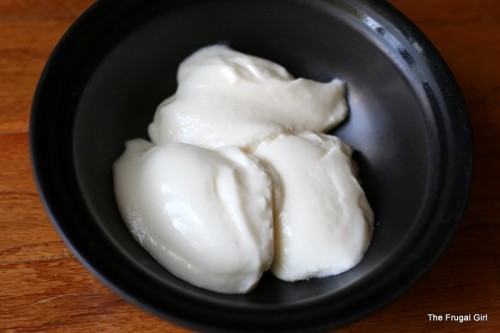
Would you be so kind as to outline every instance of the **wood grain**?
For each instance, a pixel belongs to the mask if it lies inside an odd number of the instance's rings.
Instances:
[[[29,115],[32,97],[41,71],[51,51],[68,27],[94,1],[86,0],[0,0],[0,279],[0,332],[190,332],[190,330],[151,315],[131,305],[108,289],[84,268],[67,248],[51,224],[39,199],[31,172],[28,142]],[[456,77],[465,97],[472,123],[476,158],[474,179],[467,211],[452,243],[438,263],[412,288],[393,303],[364,319],[339,330],[343,332],[379,331],[384,332],[500,332],[500,190],[500,65],[500,0],[390,0],[392,4],[408,16],[427,36],[442,54]],[[487,322],[429,322],[427,313],[451,314],[488,313]]]
[[[60,0],[43,1],[35,0],[2,0],[0,3],[0,20],[22,20],[31,19],[38,20],[46,18],[61,18],[59,17],[75,18],[95,2],[92,0],[80,0],[76,1]]]

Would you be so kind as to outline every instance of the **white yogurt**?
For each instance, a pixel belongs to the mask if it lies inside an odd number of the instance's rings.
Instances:
[[[271,196],[271,181],[256,158],[235,147],[228,147],[213,151],[191,145],[176,143],[154,146],[142,139],[127,141],[125,153],[115,162],[113,169],[117,201],[128,228],[139,243],[173,274],[197,286],[224,293],[243,293],[252,289],[270,265],[273,255],[273,244]]]
[[[337,78],[327,84],[301,78],[295,79],[281,66],[270,61],[238,52],[220,44],[201,49],[183,61],[179,68],[177,77],[178,85],[176,93],[161,104],[157,110],[153,121],[149,127],[149,135],[154,143],[183,142],[210,148],[231,145],[247,148],[256,144],[267,137],[284,131],[293,132],[306,130],[315,131],[324,131],[333,128],[347,116],[347,105],[345,101],[345,84]]]
[[[344,83],[339,80],[323,83],[293,78],[283,67],[267,60],[243,54],[221,45],[203,48],[186,59],[179,67],[177,92],[159,106],[148,129],[152,142],[137,138],[127,142],[125,152],[113,165],[115,193],[121,214],[135,239],[173,274],[197,286],[223,293],[244,293],[252,289],[269,267],[278,278],[289,281],[339,274],[351,268],[359,262],[369,244],[373,227],[373,214],[355,175],[350,148],[335,137],[312,133],[332,129],[348,115]]]
[[[273,140],[261,144],[254,153],[270,169],[276,193],[274,206],[277,213],[275,217],[275,254],[271,270],[279,279],[292,281],[338,274],[350,269],[361,260],[370,242],[373,228],[373,213],[362,189],[355,175],[355,169],[351,159],[351,149],[337,137],[307,132],[294,135],[282,135]]]

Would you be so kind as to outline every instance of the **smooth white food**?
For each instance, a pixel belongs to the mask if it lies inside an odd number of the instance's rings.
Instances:
[[[357,180],[350,148],[338,138],[319,133],[333,128],[348,116],[344,82],[336,79],[326,83],[294,78],[281,66],[270,61],[238,52],[224,46],[216,45],[201,49],[183,61],[178,70],[178,88],[175,94],[160,104],[148,129],[151,140],[134,139],[127,142],[125,151],[113,166],[115,192],[119,209],[129,229],[135,238],[155,259],[172,273],[196,286],[223,293],[246,293],[254,288],[264,271],[270,269],[281,280],[293,281],[339,274],[353,267],[360,261],[370,242],[373,229],[373,213]]]
[[[274,206],[276,213],[274,225],[275,231],[275,252],[271,270],[279,279],[292,281],[338,274],[350,269],[360,261],[369,245],[373,229],[373,213],[365,195],[356,177],[356,172],[351,157],[351,149],[337,137],[307,132],[294,135],[283,135],[261,144],[254,153],[270,170],[276,192]]]
[[[252,289],[270,265],[273,257],[273,247],[271,183],[270,179],[256,158],[235,147],[227,147],[212,151],[188,144],[174,143],[154,146],[146,140],[137,139],[126,142],[126,151],[113,165],[115,191],[119,208],[129,229],[139,243],[173,274],[197,286],[223,293],[243,293]]]
[[[224,45],[215,45],[200,49],[181,63],[177,75],[178,87],[176,93],[165,101],[158,107],[153,121],[149,126],[149,135],[154,143],[183,142],[210,148],[232,145],[249,149],[264,139],[282,132],[313,131],[324,131],[332,128],[345,119],[347,115],[347,104],[345,100],[345,84],[337,79],[324,83],[301,78],[295,79],[282,66],[267,60],[237,52]]]

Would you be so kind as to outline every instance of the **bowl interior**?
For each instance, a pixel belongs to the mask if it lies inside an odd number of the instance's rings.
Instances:
[[[52,213],[62,234],[91,269],[127,298],[136,301],[155,312],[182,319],[184,315],[171,309],[172,297],[176,297],[179,310],[194,300],[211,308],[255,313],[263,309],[270,314],[285,310],[305,309],[312,304],[335,303],[335,309],[330,305],[331,320],[349,320],[367,311],[358,302],[373,297],[382,298],[369,301],[371,307],[393,297],[424,272],[446,243],[463,208],[459,199],[446,201],[451,181],[447,179],[458,173],[448,151],[455,148],[454,124],[434,70],[415,40],[405,35],[389,18],[400,17],[390,9],[385,8],[385,18],[365,1],[112,1],[94,6],[62,41],[67,47],[56,52],[47,68],[45,81],[54,83],[51,88],[42,86],[39,93],[41,106],[58,97],[61,102],[43,117],[53,119],[44,141],[50,146],[47,169],[54,167],[62,178],[51,191],[67,192],[67,206],[75,209],[68,216],[73,222],[61,220],[62,208]],[[236,50],[270,59],[282,65],[296,76],[325,81],[338,77],[347,82],[350,117],[333,132],[354,148],[354,156],[360,168],[360,179],[375,213],[376,228],[371,245],[362,262],[350,271],[337,276],[294,283],[281,282],[267,273],[255,290],[246,295],[222,295],[196,288],[172,276],[134,241],[119,215],[113,191],[111,165],[123,151],[125,140],[137,137],[147,138],[146,129],[159,103],[176,91],[176,68],[184,58],[201,47],[216,43],[227,43]],[[49,210],[57,195],[46,194]],[[448,225],[442,225],[443,216],[447,217]],[[289,326],[303,318],[298,315]],[[200,322],[211,320],[207,314]],[[236,314],[233,321],[242,320]]]
[[[393,257],[412,234],[425,211],[436,156],[432,154],[432,136],[425,104],[415,92],[407,72],[396,64],[383,48],[378,47],[366,34],[354,29],[340,17],[336,20],[315,8],[273,3],[257,6],[242,2],[235,4],[215,2],[158,13],[123,36],[104,56],[91,74],[83,90],[76,113],[73,143],[75,164],[79,183],[87,204],[92,211],[94,220],[106,235],[131,256],[153,262],[148,265],[157,278],[171,281],[172,277],[133,241],[118,213],[112,188],[111,165],[123,151],[125,140],[137,137],[147,138],[146,128],[151,121],[156,107],[161,101],[175,92],[177,67],[184,58],[202,46],[223,42],[238,50],[273,60],[289,69],[294,75],[324,81],[339,77],[347,82],[350,111],[350,118],[333,133],[341,137],[354,148],[361,172],[361,181],[376,214],[377,228],[374,239],[363,263],[347,274],[325,279],[296,284],[273,282],[273,288],[269,290],[264,284],[249,296],[228,296],[232,301],[287,302],[339,291],[367,275]]]

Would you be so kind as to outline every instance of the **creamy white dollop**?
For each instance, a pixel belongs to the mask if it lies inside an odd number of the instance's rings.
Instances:
[[[267,60],[237,52],[226,46],[216,45],[201,49],[182,62],[179,68],[177,92],[159,105],[148,130],[151,141],[136,139],[127,141],[125,151],[113,166],[114,184],[118,206],[127,226],[137,241],[173,274],[199,287],[223,293],[246,293],[254,288],[264,271],[270,269],[280,279],[292,281],[338,274],[351,268],[360,261],[370,242],[373,228],[373,214],[357,179],[350,148],[338,138],[318,133],[331,129],[345,119],[347,112],[344,83],[337,79],[324,83],[292,77],[282,66]]]
[[[324,131],[333,128],[347,116],[347,104],[345,100],[345,86],[343,81],[337,79],[324,83],[301,78],[296,79],[281,66],[271,61],[241,53],[221,44],[200,49],[181,63],[177,76],[178,85],[176,93],[164,101],[158,108],[149,129],[149,135],[154,143],[183,142],[210,148],[233,145],[245,148],[251,147],[267,137],[285,131],[291,132],[307,130],[314,131]]]
[[[213,151],[187,144],[175,143],[153,146],[150,142],[140,139],[127,141],[125,153],[115,162],[113,169],[117,201],[128,228],[139,243],[173,274],[197,286],[224,293],[243,293],[252,289],[270,265],[273,257],[273,238],[271,190],[271,181],[256,158],[235,147],[226,147]]]
[[[276,192],[274,206],[277,213],[275,217],[275,252],[271,270],[279,279],[291,281],[334,275],[349,270],[361,260],[370,242],[373,229],[373,213],[365,195],[356,177],[356,170],[351,158],[351,149],[337,137],[306,132],[295,135],[283,135],[261,144],[254,153],[270,170]]]

